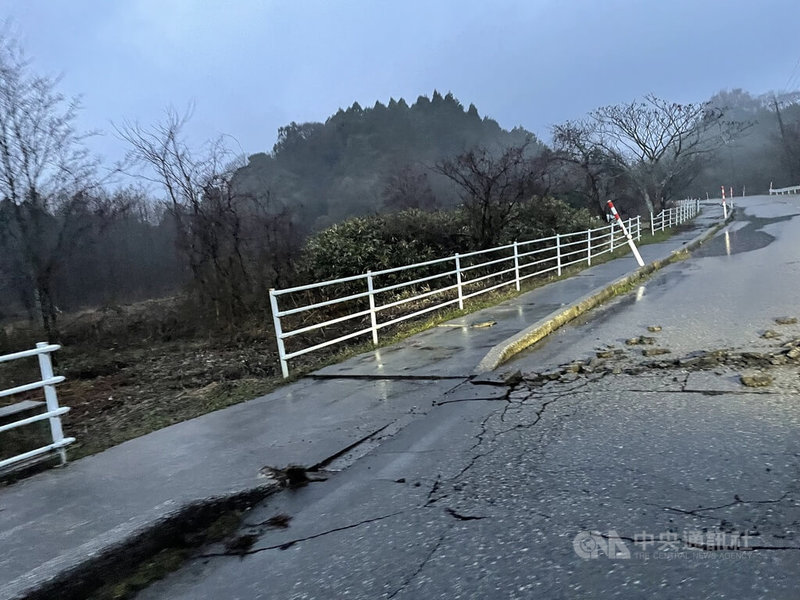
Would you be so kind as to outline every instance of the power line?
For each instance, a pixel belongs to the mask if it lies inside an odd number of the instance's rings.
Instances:
[[[792,91],[792,87],[799,81],[797,77],[800,77],[800,59],[799,57],[783,89],[788,92]]]

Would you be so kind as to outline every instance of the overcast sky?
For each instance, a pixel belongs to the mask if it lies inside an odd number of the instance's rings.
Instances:
[[[677,101],[703,101],[720,89],[742,87],[754,93],[800,87],[800,0],[453,0],[284,0],[0,0],[0,6],[39,72],[63,75],[61,91],[83,97],[82,126],[107,132],[93,143],[108,159],[120,156],[122,143],[114,138],[111,123],[129,119],[146,124],[158,119],[169,104],[181,109],[195,102],[191,134],[197,140],[230,133],[248,154],[272,149],[278,127],[293,121],[320,121],[356,100],[364,107],[402,97],[411,103],[421,94],[450,91],[466,106],[471,102],[506,128],[521,125],[547,140],[550,125],[581,116],[596,106],[626,101],[650,92]]]

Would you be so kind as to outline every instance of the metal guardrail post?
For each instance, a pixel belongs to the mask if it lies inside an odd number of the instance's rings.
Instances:
[[[560,234],[556,233],[556,238],[557,274],[559,276],[561,276],[562,272],[561,243],[560,240]]]
[[[282,335],[283,335],[279,313],[277,299],[274,288],[269,290],[269,295],[274,327],[275,331],[281,369],[283,378],[285,379],[289,377],[288,363],[285,357],[286,355],[285,346]]]
[[[644,262],[633,240],[631,226],[633,222],[633,219],[628,219],[628,227],[627,229],[624,222],[621,218],[612,201],[608,199],[607,204],[610,209],[614,219],[620,223],[620,227],[639,266],[643,268]]]
[[[438,308],[435,300],[428,306],[380,323],[377,318],[377,303],[375,295],[444,277],[447,290],[457,289],[457,299],[451,297],[441,304],[445,306],[458,302],[459,309],[464,310],[465,299],[513,283],[509,278],[466,294],[464,288],[467,283],[472,287],[496,274],[483,275],[464,281],[463,273],[485,265],[505,263],[513,257],[514,284],[517,291],[521,291],[521,281],[542,272],[549,273],[556,271],[558,277],[563,277],[565,266],[582,263],[579,235],[586,233],[586,261],[590,267],[594,256],[623,247],[627,240],[640,266],[643,262],[633,242],[642,238],[642,220],[640,215],[623,221],[609,201],[614,218],[610,225],[609,242],[603,241],[605,227],[567,234],[556,233],[550,237],[526,241],[521,244],[541,243],[542,247],[526,252],[520,252],[518,241],[494,248],[467,253],[467,257],[483,256],[492,252],[503,252],[500,258],[489,260],[485,263],[469,261],[465,269],[461,264],[461,255],[457,254],[420,263],[392,268],[278,290],[270,289],[269,294],[281,370],[284,378],[289,378],[288,360],[352,338],[372,333],[373,344],[378,344],[378,327],[391,325]],[[289,309],[280,310],[278,296],[306,291],[340,283],[360,281],[366,279],[366,291],[348,294],[342,297],[319,301]],[[286,350],[285,339],[319,329],[334,323],[340,323],[356,316],[362,318],[370,314],[371,327],[358,329],[290,353]],[[369,299],[369,310],[362,308],[355,314],[341,316],[293,329],[287,324],[287,331],[283,330],[282,318],[365,297]],[[384,287],[375,286],[374,277],[429,265],[447,265],[451,259],[455,261],[455,269]],[[690,216],[693,206],[688,202],[700,203],[695,200],[688,200],[671,209],[664,209],[658,215],[650,213],[651,234],[664,230],[673,219]],[[410,297],[403,295],[398,300],[382,305],[381,309],[397,306],[416,299],[435,297],[441,290],[431,289]],[[539,254],[542,258],[524,264],[526,269],[540,265],[549,264],[522,276],[523,257]],[[555,239],[555,257],[549,254],[553,248],[548,243]],[[457,285],[452,285],[449,276],[456,274]],[[503,275],[512,271],[507,266],[502,268]],[[599,251],[593,253],[593,244],[598,244]],[[513,249],[513,255],[509,256],[508,249]],[[556,264],[554,268],[551,262],[554,258]]]
[[[54,377],[51,358],[49,352],[43,352],[38,355],[38,359],[43,382],[49,380]],[[59,444],[63,442],[64,438],[61,421],[59,416],[55,415],[48,418],[54,444]],[[43,387],[48,412],[53,412],[59,409],[57,397],[54,385],[46,383]],[[67,463],[66,450],[61,446],[57,449],[62,465]],[[45,342],[37,342],[36,347],[40,349],[47,347],[49,344]]]
[[[461,269],[459,252],[454,255],[455,262],[457,283],[458,299],[459,309],[463,310],[464,306],[463,297],[463,291]]]
[[[378,337],[377,320],[375,308],[374,290],[373,279],[371,270],[367,270],[366,277],[368,294],[371,326],[373,344],[378,346]]]
[[[591,229],[587,230],[587,265],[591,267],[591,248],[592,250],[591,241]]]

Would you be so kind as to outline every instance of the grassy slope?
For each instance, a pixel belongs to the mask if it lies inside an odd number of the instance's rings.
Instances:
[[[84,343],[65,346],[57,355],[57,371],[68,377],[58,388],[60,404],[73,408],[64,418],[65,432],[79,440],[69,451],[69,458],[74,459],[89,455],[149,432],[263,395],[288,382],[280,378],[273,334],[269,329],[225,340],[192,337],[187,341],[155,341],[154,336],[144,335],[138,339],[129,333],[119,333],[126,338],[104,349],[92,343],[89,335]],[[511,286],[468,300],[464,310],[453,309],[438,311],[426,318],[405,322],[381,339],[380,346],[387,346],[448,320],[488,307],[551,282],[557,277],[525,280],[519,293]],[[371,342],[354,342],[316,353],[300,365],[294,364],[292,381],[303,374],[327,364],[333,364],[373,348]],[[642,244],[661,242],[672,235],[674,230],[642,235]],[[628,245],[624,245],[613,252],[593,259],[595,265],[629,253]],[[155,318],[159,306],[151,301],[146,312],[150,316],[137,318]],[[562,278],[570,277],[586,267],[574,266],[564,271]],[[121,317],[120,332],[126,327],[126,317]],[[138,320],[136,331],[142,330]]]

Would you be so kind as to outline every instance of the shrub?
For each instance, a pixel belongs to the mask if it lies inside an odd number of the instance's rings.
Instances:
[[[503,243],[509,243],[515,241],[525,241],[552,236],[558,233],[566,233],[584,230],[605,225],[584,208],[574,208],[562,200],[551,197],[536,197],[518,206],[516,218],[510,222],[503,233]]]
[[[319,281],[338,278],[441,258],[475,249],[465,215],[460,209],[430,212],[417,209],[410,209],[395,213],[353,218],[324,230],[309,238],[304,248],[300,268],[302,278],[308,281]],[[585,209],[577,209],[560,200],[549,197],[537,197],[517,207],[515,216],[505,228],[497,245],[518,241],[524,241],[603,225]]]
[[[363,273],[369,270],[379,270],[444,257],[464,250],[468,243],[462,216],[459,211],[444,211],[428,212],[417,209],[410,209],[396,213],[354,218],[333,226],[311,237],[306,243],[303,254],[301,269],[304,276],[310,281],[338,278]]]

